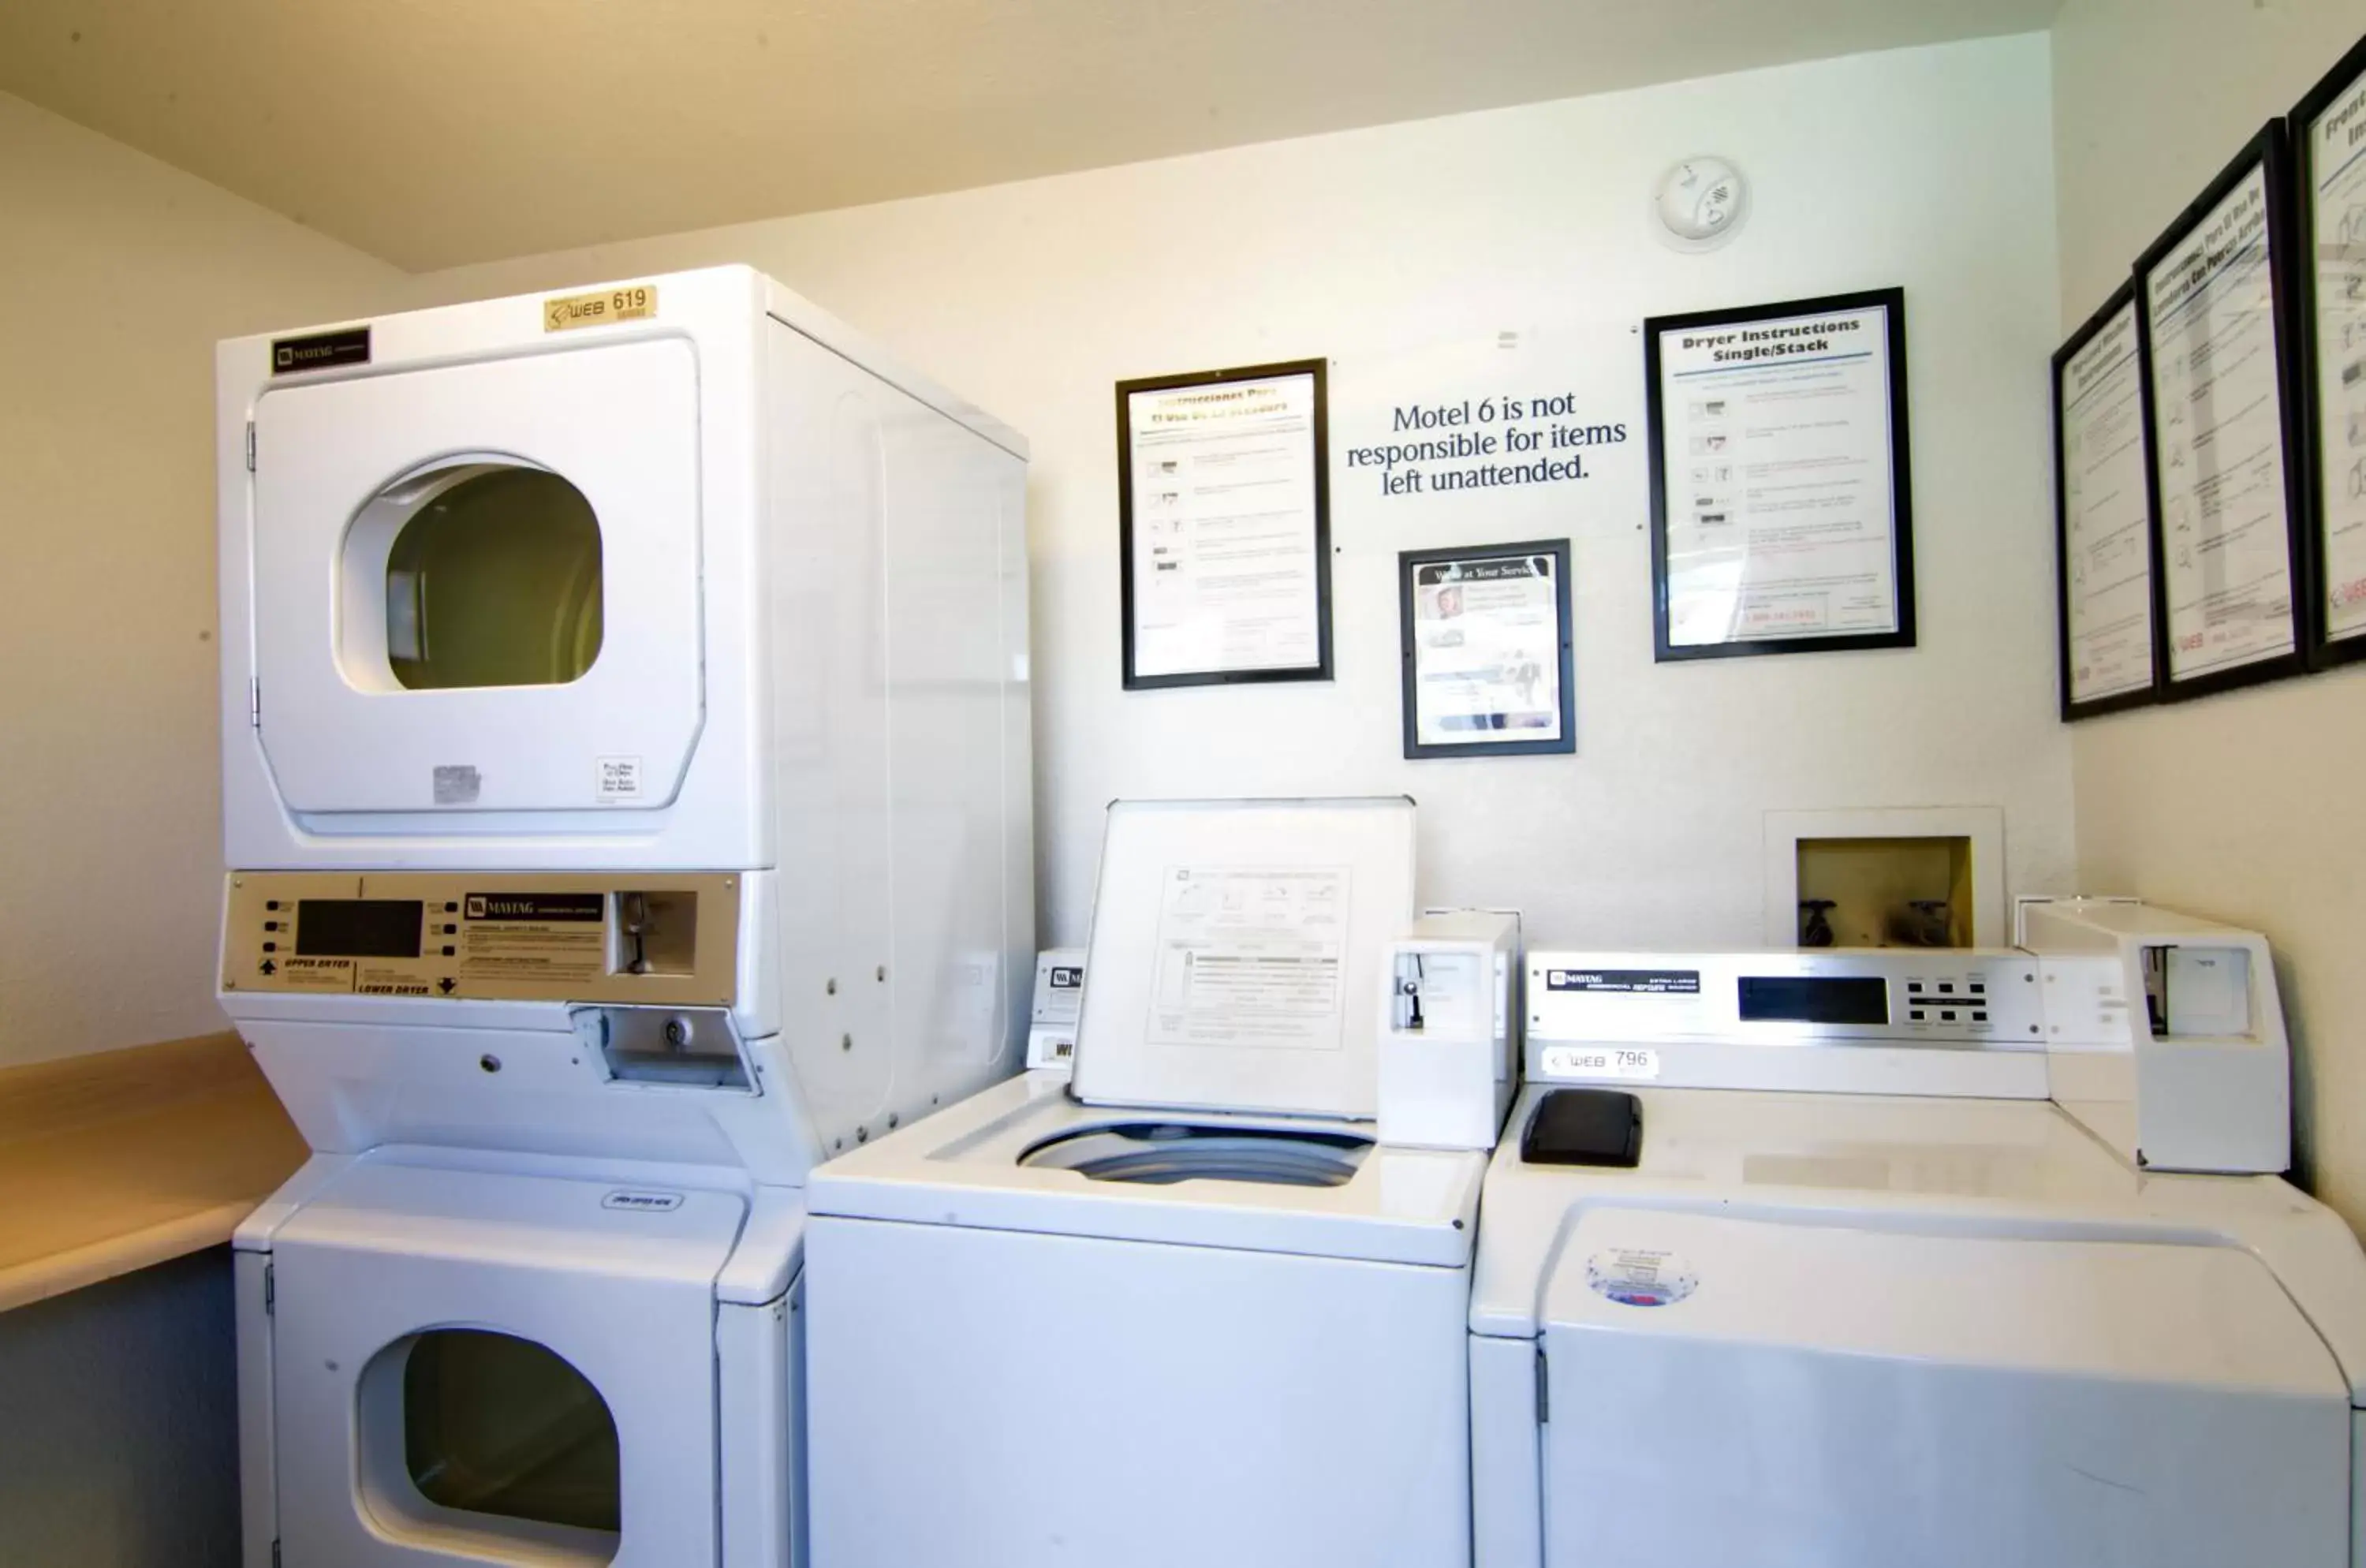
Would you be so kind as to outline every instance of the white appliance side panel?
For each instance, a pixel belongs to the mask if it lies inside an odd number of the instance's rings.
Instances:
[[[783,874],[780,942],[784,1039],[824,1155],[853,1146],[855,1127],[882,1113],[893,1081],[889,997],[891,879],[884,594],[884,448],[873,378],[774,322],[765,332],[765,386],[773,760],[772,769]]]
[[[997,474],[996,507],[998,543],[1001,778],[998,809],[1003,849],[1003,908],[1004,983],[1009,1039],[1022,1043],[1030,1032],[1033,976],[1031,959],[1038,947],[1032,762],[1031,570],[1027,524],[1025,464],[1015,460],[1002,465]]]
[[[718,1307],[715,1330],[720,1404],[722,1568],[790,1568],[799,1433],[792,1397],[794,1375],[790,1359],[792,1292],[767,1303]]]
[[[814,1561],[836,1568],[1037,1568],[1062,1562],[1146,1568],[1298,1568],[1323,1562],[1372,1568],[1464,1568],[1470,1553],[1466,1271],[868,1221],[817,1219],[810,1236],[808,1392]]]
[[[1538,1400],[1541,1364],[1536,1340],[1470,1337],[1473,1540],[1473,1568],[1542,1568],[1542,1508],[1539,1465],[1540,1427]]]
[[[2195,1568],[2241,1562],[2336,1568],[2349,1552],[2350,1409],[2330,1357],[2259,1261],[2232,1248],[1923,1236],[1628,1211],[1594,1211],[1577,1223],[1547,1292],[1546,1563],[1551,1568],[1623,1564],[1970,1568],[2006,1562],[2035,1568]]]
[[[881,382],[878,394],[884,443],[890,794],[893,826],[893,953],[889,960],[895,1075],[886,1107],[889,1126],[963,1097],[1019,1066],[1013,976],[1032,953],[1031,930],[1018,942],[1006,928],[1005,688],[1009,677],[1003,625],[1003,532],[1011,513],[1023,510],[1024,466],[973,431]]]
[[[272,1375],[271,1258],[267,1252],[239,1250],[232,1255],[236,1345],[242,1568],[270,1568],[277,1535],[276,1462]]]
[[[1009,977],[1032,952],[1032,926],[1014,936],[1006,905],[1015,867],[1009,849],[1004,531],[1023,504],[1023,464],[962,424],[783,325],[768,334],[773,621],[777,635],[772,719],[784,881],[783,953],[788,1038],[825,1152],[840,1152],[981,1086],[1017,1062]]]

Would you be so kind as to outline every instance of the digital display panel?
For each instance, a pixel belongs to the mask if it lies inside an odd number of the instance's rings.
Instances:
[[[1744,976],[1740,978],[1739,1014],[1741,1021],[1775,1021],[1828,1024],[1876,1025],[1888,1022],[1887,980],[1878,977],[1792,976]]]
[[[300,956],[412,958],[421,956],[423,908],[420,900],[306,899],[299,902],[295,950]]]

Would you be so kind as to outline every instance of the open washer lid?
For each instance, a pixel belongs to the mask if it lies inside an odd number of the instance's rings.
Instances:
[[[1236,1111],[1369,1120],[1376,1114],[1376,1041],[1382,945],[1407,927],[1414,915],[1414,805],[1403,797],[1114,803],[1110,809],[1098,882],[1076,1050],[1073,1092],[1087,1104]]]

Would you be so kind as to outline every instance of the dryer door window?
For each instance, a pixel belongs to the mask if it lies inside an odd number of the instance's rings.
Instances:
[[[383,655],[396,681],[407,690],[565,684],[582,678],[597,659],[603,641],[603,565],[599,523],[588,500],[573,484],[548,470],[504,463],[448,468],[371,503],[400,519],[384,553],[382,578],[385,598]],[[363,548],[366,565],[351,560],[356,541],[377,530],[357,527],[348,535],[348,572],[376,568],[377,550]],[[355,649],[351,655],[364,659],[379,649]]]
[[[375,830],[387,814],[630,811],[670,805],[687,770],[704,718],[699,362],[689,341],[663,336],[268,389],[256,402],[251,551],[255,695],[261,748],[286,807],[314,830]]]
[[[403,1465],[422,1498],[441,1507],[613,1534],[621,1529],[619,1445],[615,1421],[606,1402],[582,1374],[555,1352],[526,1339],[482,1329],[434,1329],[383,1354],[400,1364]]]

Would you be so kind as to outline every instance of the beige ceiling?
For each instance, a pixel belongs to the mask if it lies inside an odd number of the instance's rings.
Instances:
[[[1729,72],[1796,60],[2045,28],[2056,0],[14,0],[0,2],[0,86],[411,270],[956,188],[1261,141]]]

